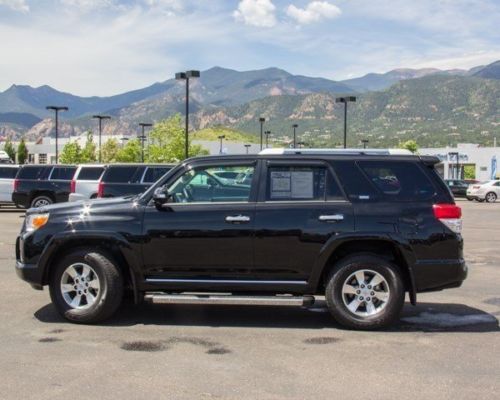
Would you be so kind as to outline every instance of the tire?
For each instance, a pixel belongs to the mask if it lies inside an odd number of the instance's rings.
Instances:
[[[491,203],[492,203],[496,202],[497,198],[497,196],[495,192],[488,192],[485,197],[486,202]]]
[[[360,330],[373,330],[387,327],[393,323],[399,316],[404,303],[405,290],[401,275],[397,266],[378,256],[369,254],[362,254],[347,257],[339,261],[334,267],[326,283],[325,298],[330,312],[337,322],[348,328]],[[375,276],[383,279],[380,283],[369,289],[369,284]],[[361,284],[357,281],[355,273],[363,271],[362,275],[364,280]],[[349,287],[351,293],[345,294],[344,285]],[[349,309],[348,305],[356,309],[354,313]],[[353,289],[357,289],[354,294]],[[387,300],[382,301],[383,297]]]
[[[52,302],[59,313],[66,319],[72,322],[90,324],[102,321],[112,316],[119,307],[122,301],[124,288],[122,273],[115,261],[105,253],[95,249],[81,248],[73,251],[62,257],[52,272],[50,279],[50,294]],[[63,291],[63,283],[66,290],[71,286],[79,290]],[[81,278],[84,274],[84,267],[87,273],[87,280]],[[72,272],[76,279],[71,278],[71,274],[67,272]],[[74,305],[70,304],[71,299],[76,303]],[[76,301],[78,293],[82,293]],[[85,266],[90,267],[90,271]],[[86,295],[83,290],[87,290]]]
[[[33,200],[31,202],[30,207],[35,208],[44,206],[49,205],[54,203],[53,199],[51,197],[44,195],[40,195],[33,198]]]
[[[470,197],[467,197],[468,202],[469,201],[473,201],[474,199]]]
[[[485,199],[477,199],[475,200],[481,203],[485,201]]]

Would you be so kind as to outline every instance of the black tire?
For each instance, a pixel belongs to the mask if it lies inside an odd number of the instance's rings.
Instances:
[[[92,324],[106,319],[112,316],[119,307],[122,301],[124,288],[122,273],[115,261],[107,254],[98,250],[82,248],[73,251],[62,257],[52,272],[50,279],[50,294],[52,302],[58,311],[63,317],[72,322]],[[61,287],[61,280],[65,270],[70,266],[79,263],[84,263],[91,267],[95,272],[99,280],[100,287],[99,291],[95,297],[95,301],[90,307],[82,309],[74,308],[64,299]]]
[[[34,208],[35,207],[39,207],[52,204],[54,203],[54,200],[50,197],[46,195],[39,195],[34,197],[30,204],[30,207]]]
[[[476,201],[481,203],[485,201],[484,199],[476,199]]]
[[[468,202],[469,201],[473,201],[474,199],[470,197],[467,197]]]
[[[371,330],[383,328],[392,324],[399,316],[404,303],[405,290],[401,275],[397,266],[382,258],[375,255],[367,254],[349,256],[339,261],[332,270],[326,283],[325,297],[329,310],[337,322],[348,328],[360,330]],[[390,294],[385,306],[373,316],[360,316],[353,313],[348,309],[343,299],[342,288],[345,282],[353,273],[362,269],[373,271],[381,275],[386,281],[388,285]]]
[[[497,196],[495,192],[488,192],[485,196],[485,198],[486,202],[491,203],[492,203],[496,202],[497,198]]]

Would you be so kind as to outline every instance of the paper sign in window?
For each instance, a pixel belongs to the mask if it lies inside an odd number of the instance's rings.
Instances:
[[[313,175],[313,171],[293,171],[291,178],[291,189],[292,187],[291,196],[293,198],[300,198],[309,199],[313,198],[314,189],[313,182],[314,177]]]
[[[289,198],[291,195],[291,172],[273,171],[271,174],[271,198]]]

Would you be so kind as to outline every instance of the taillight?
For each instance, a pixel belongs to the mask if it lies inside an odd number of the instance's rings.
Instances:
[[[481,187],[478,185],[473,185],[472,188],[474,189],[478,189]]]
[[[76,191],[76,182],[73,178],[73,180],[71,180],[70,187],[70,193],[75,193]]]
[[[104,184],[101,180],[98,185],[97,197],[101,198],[104,197]]]
[[[433,207],[434,216],[451,230],[456,233],[461,233],[462,229],[462,221],[461,217],[462,215],[461,208],[455,204],[434,204]]]
[[[13,186],[13,190],[15,193],[18,189],[19,187],[19,181],[18,179],[14,179]]]

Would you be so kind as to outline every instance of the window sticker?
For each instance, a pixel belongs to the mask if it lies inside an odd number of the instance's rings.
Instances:
[[[286,198],[291,196],[291,172],[273,171],[271,173],[271,198]]]
[[[291,198],[304,198],[309,199],[314,197],[313,182],[314,178],[313,171],[293,171],[292,174],[291,185],[292,189]]]

